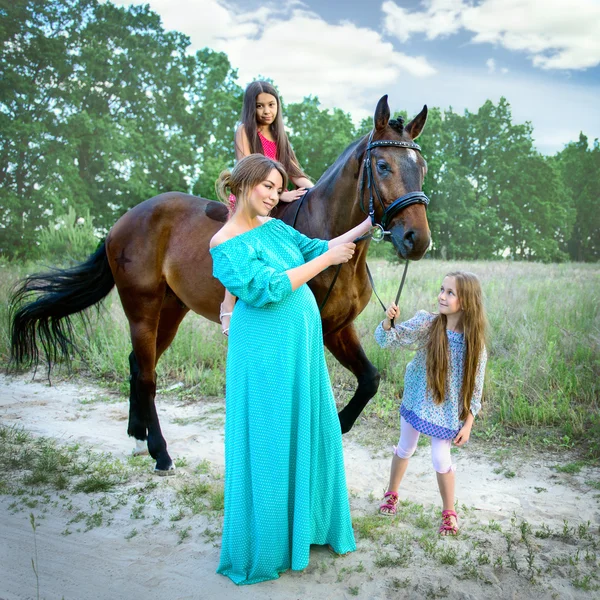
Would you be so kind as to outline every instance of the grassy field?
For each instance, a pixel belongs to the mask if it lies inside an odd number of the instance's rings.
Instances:
[[[409,318],[419,309],[433,310],[438,289],[444,274],[457,268],[472,270],[482,279],[490,325],[489,356],[484,408],[474,430],[474,435],[492,439],[510,436],[523,442],[578,450],[583,456],[593,460],[600,458],[600,266],[580,264],[547,265],[507,262],[449,262],[426,260],[411,265],[401,304],[402,318]],[[188,398],[223,395],[226,343],[217,325],[190,314],[184,321],[174,342],[161,360],[158,371],[158,389],[181,383],[177,393]],[[97,380],[128,394],[127,357],[130,351],[128,329],[117,295],[112,293],[99,314],[92,316],[92,335],[88,337],[83,327],[77,329],[82,356],[74,361],[75,375]],[[397,412],[402,394],[404,370],[413,353],[382,350],[374,342],[372,333],[383,314],[375,298],[356,322],[366,353],[383,375],[380,391],[363,413],[362,424],[397,428]],[[0,264],[0,357],[6,365],[9,353],[7,300],[11,287],[21,277],[40,268]],[[400,266],[381,260],[373,260],[371,266],[380,295],[387,304],[395,295],[401,271]],[[354,379],[328,355],[328,360],[336,397],[341,406],[347,402],[354,390]]]

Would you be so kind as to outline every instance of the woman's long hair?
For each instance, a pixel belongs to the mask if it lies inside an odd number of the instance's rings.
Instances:
[[[241,120],[249,141],[251,152],[264,154],[263,146],[258,135],[256,112],[256,102],[259,94],[266,93],[275,97],[277,104],[277,113],[276,117],[269,127],[277,146],[277,159],[284,167],[289,176],[296,178],[301,177],[308,177],[301,169],[289,142],[284,126],[280,99],[277,91],[273,85],[264,81],[254,81],[247,86],[244,95]]]
[[[285,170],[280,162],[271,159],[262,154],[256,153],[247,156],[237,163],[231,171],[227,170],[222,171],[215,183],[215,190],[218,196],[224,203],[228,203],[229,192],[233,194],[237,197],[236,208],[243,205],[247,202],[253,188],[267,178],[273,169],[277,170],[282,177],[284,190],[286,189],[288,178]]]
[[[466,349],[461,392],[462,400],[462,409],[460,418],[463,422],[469,414],[479,360],[485,344],[487,329],[487,321],[484,310],[482,289],[479,280],[475,274],[463,271],[447,273],[447,277],[454,277],[456,282],[456,291],[462,311],[462,325]],[[440,313],[434,320],[431,327],[426,347],[427,358],[426,360],[427,384],[432,393],[434,404],[441,404],[445,400],[448,371],[448,361],[447,316]]]

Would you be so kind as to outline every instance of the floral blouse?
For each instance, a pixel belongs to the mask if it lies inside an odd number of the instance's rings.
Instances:
[[[449,369],[445,401],[441,404],[434,404],[432,393],[427,387],[426,364],[426,343],[429,330],[436,315],[425,311],[420,311],[411,319],[398,325],[386,332],[380,322],[375,332],[375,338],[380,347],[417,346],[417,351],[413,360],[407,365],[404,384],[404,392],[399,414],[418,431],[429,436],[444,439],[452,439],[457,435],[463,424],[458,418],[462,409],[461,391],[466,347],[463,334],[447,330],[449,353]],[[485,346],[479,358],[473,395],[470,408],[471,413],[476,416],[480,409],[487,354]]]

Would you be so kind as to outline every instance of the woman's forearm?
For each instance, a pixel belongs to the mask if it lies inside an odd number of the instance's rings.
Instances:
[[[295,290],[317,275],[331,265],[330,261],[326,255],[322,254],[314,259],[302,265],[286,271],[292,286],[292,290]]]
[[[369,216],[364,221],[352,229],[341,235],[328,241],[328,245],[329,249],[343,243],[352,242],[357,238],[365,234],[372,226],[371,221]]]

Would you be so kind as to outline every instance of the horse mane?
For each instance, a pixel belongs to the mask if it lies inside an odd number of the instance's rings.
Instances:
[[[394,119],[390,119],[388,123],[389,126],[398,133],[401,134],[404,132],[404,119],[402,116],[398,116],[398,117]]]

